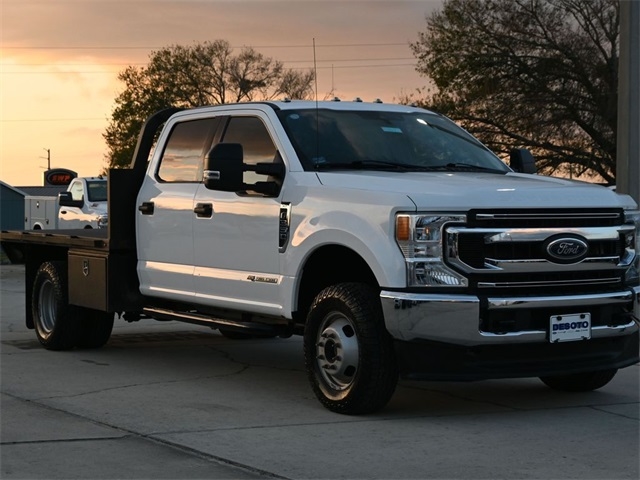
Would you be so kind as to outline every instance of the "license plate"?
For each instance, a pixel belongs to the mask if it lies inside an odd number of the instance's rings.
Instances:
[[[560,342],[584,340],[591,338],[591,317],[590,313],[579,313],[581,314],[555,315],[550,317],[549,338],[552,343]]]

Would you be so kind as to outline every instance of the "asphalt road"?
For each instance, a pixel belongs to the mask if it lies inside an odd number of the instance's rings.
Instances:
[[[610,384],[598,392],[567,394],[552,391],[535,378],[467,383],[402,383],[386,410],[371,416],[349,417],[328,412],[314,399],[303,369],[301,338],[239,341],[229,340],[206,328],[171,322],[163,323],[147,320],[132,325],[118,319],[110,342],[100,350],[50,352],[40,347],[33,332],[24,327],[24,288],[22,266],[0,266],[1,412],[0,478],[5,479],[162,479],[249,479],[253,478],[332,479],[639,479],[639,365],[622,370]]]

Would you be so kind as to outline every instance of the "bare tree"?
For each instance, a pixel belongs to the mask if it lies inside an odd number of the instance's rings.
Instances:
[[[426,105],[447,114],[457,120],[499,154],[505,154],[513,147],[527,147],[535,153],[539,170],[546,173],[560,172],[564,174],[597,176],[607,182],[615,182],[619,28],[619,2],[613,0],[446,0],[441,10],[426,17],[427,28],[411,46],[418,61],[417,70],[434,81],[438,91],[420,101]]]
[[[104,134],[108,149],[107,162],[110,167],[129,166],[136,144],[138,133],[145,119],[154,112],[170,106],[190,107],[273,98],[278,95],[299,99],[311,98],[314,77],[313,71],[286,70],[281,62],[266,57],[252,48],[245,47],[236,55],[230,44],[223,39],[189,46],[174,45],[151,53],[147,67],[128,67],[117,76],[124,84],[124,89],[116,98],[110,122]]]

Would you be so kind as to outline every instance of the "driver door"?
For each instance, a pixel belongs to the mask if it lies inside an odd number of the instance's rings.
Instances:
[[[279,268],[279,235],[280,195],[269,197],[249,191],[239,193],[209,190],[201,183],[196,193],[194,204],[207,207],[207,213],[193,218],[195,268],[194,273],[194,286],[198,302],[226,308],[241,308],[257,313],[281,315],[282,307],[278,286],[282,283]],[[268,128],[269,120],[255,112],[251,115],[237,115],[229,117],[221,142],[242,144],[245,163],[253,164],[265,162],[282,161]],[[244,172],[244,184],[267,180],[267,176]]]

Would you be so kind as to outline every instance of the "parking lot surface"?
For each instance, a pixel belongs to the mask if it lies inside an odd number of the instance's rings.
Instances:
[[[324,479],[636,479],[640,478],[639,451],[639,365],[623,369],[610,384],[597,392],[565,394],[550,390],[537,379],[524,379],[460,383],[401,381],[389,407],[374,415],[350,417],[328,412],[315,400],[304,373],[301,338],[230,340],[207,328],[172,322],[145,320],[131,324],[117,318],[112,338],[103,349],[54,352],[41,349],[34,332],[25,328],[23,266],[0,266],[0,394],[0,477],[4,479],[197,479],[257,478]]]

